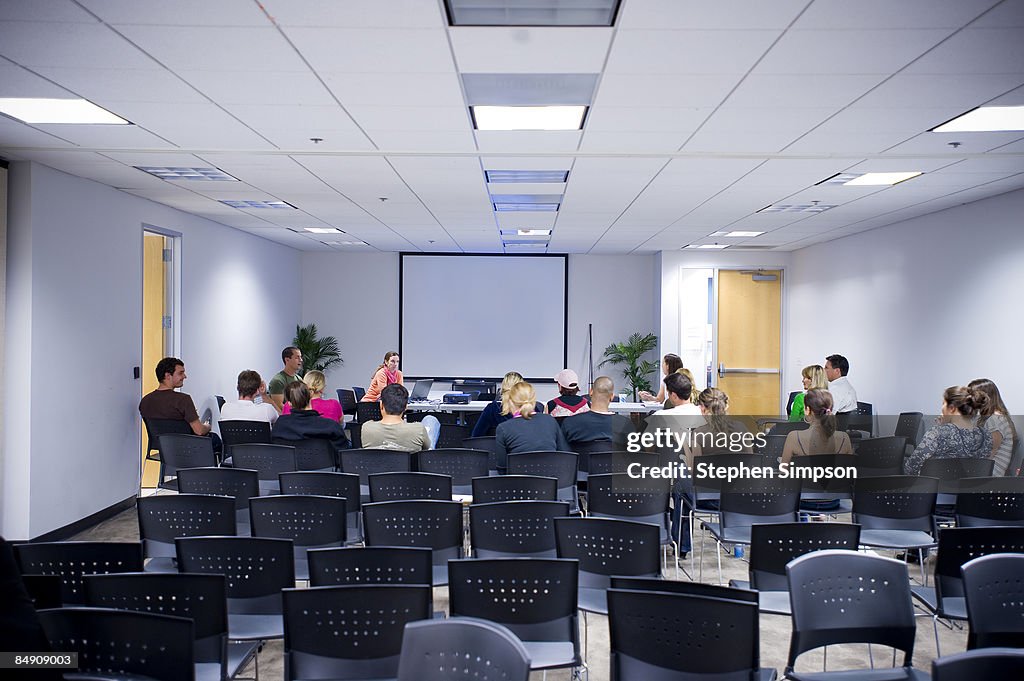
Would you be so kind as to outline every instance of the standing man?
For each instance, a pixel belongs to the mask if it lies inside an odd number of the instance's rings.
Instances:
[[[280,413],[283,407],[285,390],[288,384],[299,379],[298,372],[302,367],[302,355],[300,350],[293,346],[287,346],[282,352],[283,369],[272,377],[267,390],[276,409]]]
[[[826,358],[824,366],[825,373],[829,382],[828,389],[833,399],[832,413],[852,412],[857,409],[858,403],[856,391],[847,379],[849,363],[846,357],[834,353]]]
[[[201,422],[192,399],[188,394],[177,392],[187,377],[183,361],[174,357],[165,357],[157,364],[155,372],[160,384],[154,391],[144,396],[139,404],[139,412],[144,419],[155,419],[178,420],[188,423],[193,433],[199,436],[211,436],[215,452],[221,449],[220,439],[216,434],[212,434],[209,422]]]

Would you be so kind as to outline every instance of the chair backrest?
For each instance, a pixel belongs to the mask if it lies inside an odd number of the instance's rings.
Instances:
[[[392,472],[372,474],[368,476],[370,497],[371,502],[430,499],[448,501],[452,500],[453,485],[451,476],[437,473],[419,472]]]
[[[293,587],[295,582],[295,565],[291,540],[259,537],[185,537],[176,540],[178,566],[181,572],[223,574],[226,579],[226,591],[229,613],[266,614],[281,614],[281,589]]]
[[[804,652],[827,645],[843,643],[872,643],[889,646],[904,652],[903,666],[911,667],[916,631],[916,627],[906,565],[893,559],[843,550],[823,550],[804,555],[790,562],[787,567],[793,626],[786,670],[787,675],[791,674],[797,658]]]
[[[860,526],[855,524],[839,523],[800,522],[775,524],[754,524],[751,529],[751,541],[749,572],[750,588],[761,591],[783,591],[788,589],[786,566],[793,559],[815,551],[835,549],[857,551],[859,542]]]
[[[588,502],[588,515],[595,517],[618,518],[635,521],[652,523],[667,527],[666,523],[670,496],[670,481],[666,479],[646,478],[634,478],[625,473],[609,473],[589,476],[587,484]]]
[[[899,414],[895,428],[894,436],[901,436],[905,438],[907,443],[916,447],[920,441],[924,415],[920,412],[903,412]]]
[[[964,564],[962,568],[968,617],[970,628],[967,645],[967,649],[994,647],[1024,648],[1024,593],[1021,582],[1024,571],[1024,553],[994,554],[976,558]]]
[[[838,497],[847,498],[852,496],[854,475],[856,475],[856,458],[847,454],[814,454],[794,457],[789,464],[794,476],[798,476],[801,481],[801,494],[834,494]],[[820,476],[818,480],[814,480],[814,474]],[[794,469],[808,469],[803,471],[798,471]]]
[[[488,452],[488,468],[492,471],[503,471],[506,467],[504,455],[499,456],[495,435],[488,436],[468,437],[464,438],[460,446],[469,449],[483,450]]]
[[[759,650],[758,605],[754,603],[673,593],[611,589],[608,594],[611,668],[611,679],[649,679],[653,681],[666,681],[670,679],[711,679],[722,681],[758,678],[757,673],[760,667]],[[728,631],[728,636],[716,635],[716,631]]]
[[[527,681],[530,674],[530,657],[522,642],[506,628],[495,623],[469,618],[415,622],[406,626],[398,672],[398,681]],[[458,664],[443,664],[440,660],[458,660]]]
[[[161,487],[169,486],[177,490],[177,484],[168,485],[168,478],[176,478],[180,469],[200,467],[212,467],[217,465],[211,438],[192,434],[166,433],[160,437],[160,447],[163,479],[160,483]]]
[[[568,502],[546,501],[506,501],[480,504],[475,503],[470,506],[470,526],[471,544],[475,557],[480,558],[512,557],[514,556],[555,558],[556,546],[553,519],[560,517],[569,517],[570,509]]]
[[[796,421],[790,422],[785,422],[773,423],[768,433],[769,435],[786,437],[791,432],[809,428],[809,424],[804,421]]]
[[[901,475],[903,471],[903,462],[906,446],[906,438],[901,436],[870,438],[861,440],[856,447],[856,464],[858,468],[858,478],[893,475]]]
[[[718,454],[695,457],[692,474],[693,478],[692,482],[698,492],[711,493],[717,493],[721,491],[723,483],[726,478],[725,473],[729,468],[758,467],[772,464],[768,458],[755,453],[732,453],[728,454]]]
[[[226,496],[234,498],[236,510],[245,510],[248,519],[247,512],[250,498],[259,496],[259,479],[257,471],[248,469],[223,467],[206,467],[202,468],[179,469],[179,493]]]
[[[278,473],[296,471],[295,448],[287,445],[259,443],[236,444],[232,449],[233,466],[257,471],[262,493],[277,493],[279,486]]]
[[[912,476],[895,475],[856,479],[854,486],[853,515],[854,522],[860,523],[863,529],[888,529],[932,531],[934,512],[939,481],[935,478]]]
[[[474,503],[487,503],[505,501],[521,501],[526,500],[555,501],[559,482],[556,478],[550,477],[523,475],[503,475],[497,476],[474,478],[472,482],[472,493]]]
[[[307,548],[341,547],[347,538],[346,505],[345,500],[339,497],[312,495],[279,495],[261,497],[251,500],[250,508],[252,536],[288,539],[292,540],[297,558],[304,559]]]
[[[678,594],[738,601],[748,603],[759,604],[759,594],[756,590],[686,581],[665,579],[658,577],[634,577],[612,576],[610,588],[638,591],[647,591]]]
[[[346,510],[348,514],[358,513],[361,508],[359,482],[358,476],[354,474],[318,471],[296,471],[280,473],[278,477],[282,494],[289,495],[313,495],[337,497],[343,498],[346,503]]]
[[[573,452],[577,453],[578,457],[577,465],[580,472],[589,473],[589,461],[591,454],[596,453],[613,451],[615,447],[611,439],[600,439],[589,441],[579,441],[570,443],[570,447]]]
[[[958,457],[954,458],[930,458],[925,461],[920,471],[920,476],[933,477],[940,479],[939,491],[954,494],[959,492],[961,479],[971,478],[991,477],[995,461],[990,458],[975,458]]]
[[[174,542],[177,537],[196,536],[233,536],[237,534],[235,500],[229,497],[193,494],[143,496],[137,500],[137,509],[140,538],[146,558],[176,556]]]
[[[330,440],[322,438],[308,438],[303,440],[291,441],[279,441],[278,444],[284,444],[294,447],[295,453],[295,462],[296,470],[303,471],[334,471],[337,466],[337,456],[333,445]]]
[[[487,476],[489,472],[489,453],[485,450],[479,450],[459,448],[440,448],[413,453],[413,466],[415,470],[426,473],[432,473],[451,476],[453,488],[464,488],[465,495],[471,493],[471,482],[473,478]]]
[[[61,600],[66,605],[83,604],[85,598],[82,583],[82,575],[130,572],[141,572],[143,568],[143,555],[141,543],[111,542],[51,542],[47,543],[27,543],[14,545],[14,551],[20,570],[23,574],[60,575],[62,582]]]
[[[368,485],[368,474],[376,473],[411,471],[411,454],[407,452],[377,449],[355,449],[341,452],[341,471],[347,473],[353,473],[359,476],[361,485]]]
[[[192,619],[144,612],[98,608],[68,608],[40,611],[39,618],[53,650],[78,653],[78,673],[89,678],[118,676],[124,678],[140,677],[162,681],[175,681],[195,678],[194,627]]]
[[[578,466],[577,461],[578,455],[573,452],[538,451],[510,454],[507,459],[507,472],[512,475],[529,475],[551,477],[558,479],[557,499],[563,501],[569,501],[575,510],[577,503],[577,490],[576,486]]]
[[[854,430],[867,432],[869,436],[873,435],[875,429],[874,427],[873,404],[864,402],[857,402],[857,409],[847,413],[846,420],[846,427],[841,430]],[[841,415],[837,415],[838,420]]]
[[[554,519],[558,558],[574,558],[580,561],[580,586],[605,589],[610,585],[610,575],[637,576],[659,576],[661,571],[660,556],[660,529],[657,525],[614,519],[568,517]]]
[[[365,402],[359,401],[356,406],[356,415],[358,423],[364,423],[372,421],[380,421],[382,416],[379,402]]]
[[[764,439],[764,444],[760,452],[767,462],[773,463],[779,460],[782,456],[787,435],[776,434],[774,427]]]
[[[963,598],[965,594],[961,567],[973,559],[992,554],[1013,553],[1024,554],[1024,527],[983,527],[970,527],[944,528],[938,532],[938,548],[934,571],[934,583],[939,609],[943,611],[944,601],[948,598]]]
[[[410,547],[382,547],[361,547],[317,549],[308,551],[310,586],[332,586],[382,584],[409,584],[432,585],[432,558],[430,549]]]
[[[958,527],[999,526],[1024,526],[1024,477],[983,477],[961,480],[956,503],[956,523]]]
[[[793,404],[797,395],[798,395],[803,391],[791,391],[788,396],[787,401],[786,407],[784,413],[785,415],[789,415],[792,410]]]
[[[358,400],[355,394],[354,390],[339,388],[336,392],[344,416],[355,416]]]
[[[469,437],[471,432],[470,428],[464,425],[445,423],[441,421],[438,439],[436,446],[439,449],[446,449],[461,448],[465,439]]]
[[[645,452],[632,453],[623,451],[603,451],[589,454],[588,461],[588,475],[596,475],[610,473],[623,473],[628,472],[629,466],[634,463],[638,464],[642,469],[659,466],[660,457],[656,454]]]
[[[1001,679],[1024,678],[1024,650],[1014,648],[999,647],[972,650],[939,658],[932,661],[932,681],[977,681],[981,679]]]
[[[798,521],[797,513],[799,508],[801,481],[793,477],[783,478],[755,478],[739,477],[732,480],[727,480],[722,483],[720,507],[722,528],[749,526],[760,523],[794,523]]]
[[[272,440],[270,423],[262,421],[234,420],[222,420],[218,425],[225,450],[225,456],[232,455],[231,447],[240,444],[256,443],[270,444]]]
[[[424,585],[363,585],[359,586],[331,586],[283,590],[285,679],[333,678],[338,679],[394,678],[397,673],[405,625],[410,622],[431,618],[431,588]]]
[[[360,400],[364,397],[366,392],[365,388],[358,386],[353,386],[352,390],[356,400]]]
[[[445,565],[448,558],[462,558],[463,532],[462,504],[454,501],[419,500],[371,503],[363,506],[364,532],[368,546],[408,546],[429,548],[433,550],[433,565]]]
[[[149,441],[149,450],[160,449],[159,443],[159,439],[162,435],[169,434],[187,434],[194,435],[190,424],[180,419],[165,419],[143,418],[143,422],[146,428]]]

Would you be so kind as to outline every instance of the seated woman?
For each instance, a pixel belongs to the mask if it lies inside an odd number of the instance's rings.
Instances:
[[[992,455],[993,437],[989,432],[975,423],[977,415],[988,408],[990,401],[987,395],[980,390],[964,386],[952,386],[944,391],[941,415],[936,425],[926,432],[921,441],[904,464],[906,475],[919,475],[925,461],[932,458],[988,458]]]
[[[572,369],[562,369],[555,377],[559,390],[560,395],[547,403],[547,412],[554,417],[565,417],[589,411],[589,404],[586,398],[579,395],[579,380],[577,374]]]
[[[403,373],[398,369],[400,358],[396,351],[387,351],[384,356],[384,361],[375,371],[368,388],[361,401],[366,402],[376,402],[380,400],[380,392],[385,386],[397,383],[404,386]]]
[[[705,422],[692,430],[688,439],[689,445],[687,449],[687,465],[692,469],[695,458],[704,455],[724,453],[749,453],[753,450],[749,445],[744,445],[739,442],[739,436],[749,431],[741,421],[728,418],[729,401],[726,393],[716,388],[708,388],[697,394],[697,405]]]
[[[339,422],[322,417],[315,411],[310,408],[310,392],[308,386],[300,381],[294,381],[286,386],[284,395],[285,401],[291,404],[291,413],[285,414],[278,418],[272,429],[272,436],[275,442],[284,443],[307,439],[328,439],[337,451],[348,449],[350,445]]]
[[[676,354],[668,353],[663,357],[662,368],[663,377],[666,377],[674,373],[683,368],[683,363],[680,357]],[[665,390],[663,383],[657,395],[647,391],[641,391],[637,394],[642,401],[652,401],[665,402],[666,398]],[[692,383],[693,379],[692,375],[689,377]]]
[[[484,408],[471,433],[471,437],[493,436],[498,425],[512,418],[510,414],[506,415],[502,412],[503,403],[512,387],[524,380],[522,374],[510,370],[503,378],[498,398]],[[535,410],[538,414],[544,411],[544,406],[537,402]]]
[[[988,379],[975,379],[969,383],[967,387],[979,390],[987,395],[989,399],[988,407],[980,410],[978,425],[990,433],[993,439],[993,457],[994,461],[993,476],[1016,475],[1016,471],[1008,471],[1013,451],[1017,443],[1017,435],[1015,427],[1009,416],[1009,412],[995,383]]]
[[[501,458],[508,454],[533,451],[571,451],[558,422],[550,415],[536,412],[536,396],[534,388],[530,383],[523,381],[512,386],[503,402],[502,414],[511,417],[497,426],[495,434],[496,440],[496,450]]]
[[[801,370],[804,391],[796,395],[793,401],[788,420],[791,422],[797,422],[803,420],[805,415],[804,411],[806,391],[813,389],[828,389],[828,381],[823,367],[819,365],[810,365],[805,367]]]
[[[781,463],[786,465],[795,457],[819,454],[853,454],[851,442],[846,432],[836,431],[836,418],[832,412],[833,398],[828,390],[813,388],[806,393],[804,400],[804,415],[811,427],[804,430],[792,431],[787,435],[783,448]]]
[[[309,370],[302,379],[307,386],[311,397],[309,408],[317,412],[320,416],[340,423],[344,415],[339,401],[335,399],[324,399],[325,377],[321,371],[315,370]],[[287,414],[291,413],[290,403],[285,401],[282,413]]]

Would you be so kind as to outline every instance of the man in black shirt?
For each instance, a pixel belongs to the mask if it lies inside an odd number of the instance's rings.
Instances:
[[[634,431],[633,424],[627,417],[612,413],[609,406],[614,394],[615,385],[608,376],[601,376],[594,381],[591,391],[591,405],[589,410],[563,419],[561,425],[564,435],[571,446],[579,442],[588,442],[598,440],[612,440],[610,449],[625,450],[627,434]]]

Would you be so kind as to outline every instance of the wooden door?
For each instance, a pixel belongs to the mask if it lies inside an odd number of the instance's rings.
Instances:
[[[154,390],[159,385],[154,372],[157,362],[166,355],[164,326],[163,319],[166,314],[166,274],[164,256],[166,246],[166,237],[151,233],[144,233],[142,360],[142,396]],[[153,488],[158,484],[159,462],[145,459],[148,448],[148,437],[143,426],[141,439],[142,475],[142,488]]]
[[[782,271],[742,271],[720,270],[718,276],[717,362],[717,384],[729,397],[730,413],[734,415],[757,415],[774,416],[780,414],[781,314]]]

